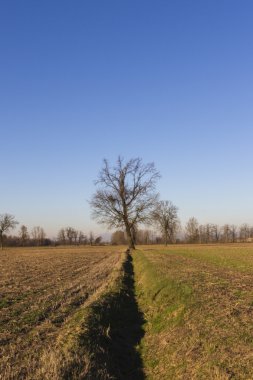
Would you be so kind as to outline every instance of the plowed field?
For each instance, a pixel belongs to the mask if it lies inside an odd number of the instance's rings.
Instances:
[[[23,379],[30,375],[32,379],[32,374],[38,366],[42,353],[53,344],[64,325],[77,310],[80,306],[84,306],[96,292],[107,284],[113,269],[119,261],[121,256],[118,249],[101,247],[87,247],[83,248],[7,249],[0,253],[0,379]]]

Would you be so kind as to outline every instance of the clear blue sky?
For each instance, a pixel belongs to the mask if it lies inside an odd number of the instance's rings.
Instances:
[[[213,0],[155,1],[145,0],[109,1],[23,0],[2,0],[0,6],[0,155],[1,169],[0,192],[0,213],[13,213],[21,224],[25,224],[30,228],[36,225],[43,226],[49,236],[55,236],[60,227],[70,225],[86,232],[92,229],[98,232],[106,230],[90,221],[88,200],[94,191],[94,182],[100,169],[104,157],[114,162],[119,154],[127,158],[139,156],[146,162],[154,161],[163,176],[158,185],[162,199],[169,199],[179,207],[182,224],[193,215],[202,223],[253,223],[253,177],[252,173],[253,119],[253,1]]]

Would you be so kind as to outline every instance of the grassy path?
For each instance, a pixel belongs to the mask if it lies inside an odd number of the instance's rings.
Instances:
[[[146,321],[144,326],[145,334],[139,348],[143,360],[145,373],[148,379],[242,379],[253,379],[253,247],[249,246],[245,247],[234,246],[224,247],[182,246],[158,250],[146,249],[133,253],[136,285],[136,292],[138,303]]]

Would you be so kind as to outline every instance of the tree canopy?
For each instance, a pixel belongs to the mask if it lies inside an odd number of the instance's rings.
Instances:
[[[150,219],[152,210],[156,203],[158,195],[155,191],[156,182],[160,176],[153,163],[144,164],[140,158],[133,158],[126,162],[122,157],[119,157],[115,166],[111,167],[105,158],[102,169],[99,174],[98,178],[95,183],[99,187],[93,196],[90,203],[93,211],[93,216],[98,222],[106,225],[110,228],[120,228],[124,227],[126,232],[130,249],[135,248],[134,231],[139,223],[147,223]]]

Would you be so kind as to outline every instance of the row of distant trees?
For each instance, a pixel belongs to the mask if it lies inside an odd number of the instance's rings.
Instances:
[[[98,245],[102,243],[102,236],[95,236],[93,232],[90,232],[89,235],[85,235],[82,231],[79,231],[72,227],[61,228],[58,233],[57,239],[50,239],[46,237],[46,233],[42,227],[38,226],[34,227],[29,231],[26,225],[21,225],[16,236],[7,234],[18,225],[18,221],[16,221],[14,216],[9,214],[2,214],[0,217],[0,243],[2,249],[4,244],[8,246],[32,246],[63,245]]]
[[[1,245],[6,244],[4,245],[11,246],[42,246],[51,245],[52,243],[51,239],[47,238],[44,229],[38,225],[34,227],[29,231],[26,225],[21,225],[16,235],[7,235],[7,232],[14,227],[10,227],[6,230],[5,228],[5,234],[2,234],[1,241]],[[14,221],[14,217],[8,214],[5,214],[5,218],[13,218],[14,223],[15,221],[15,227],[18,223],[16,220]],[[0,214],[0,229],[2,224],[1,221],[3,216]]]
[[[11,246],[30,246],[51,245],[51,240],[46,238],[46,235],[44,230],[42,227],[38,226],[33,227],[29,233],[27,226],[21,225],[17,235],[6,235],[11,229],[15,228],[18,223],[12,215],[8,214],[0,215],[0,241],[2,249],[4,244]]]
[[[102,243],[102,237],[100,236],[95,236],[93,232],[91,232],[87,235],[80,231],[72,227],[68,227],[64,228],[61,228],[58,233],[57,240],[58,244],[69,245],[98,245]]]
[[[253,242],[253,227],[245,223],[239,226],[231,224],[226,224],[222,226],[210,223],[204,224],[199,224],[196,218],[190,218],[188,222],[186,223],[185,228],[178,227],[173,236],[166,240],[163,234],[157,230],[147,229],[140,229],[135,232],[135,245],[161,244],[188,243],[197,244],[231,243],[242,242]],[[123,245],[127,244],[127,238],[126,233],[122,230],[117,230],[111,234],[111,244],[116,245]]]
[[[138,229],[135,234],[135,244],[138,245],[160,244],[164,244],[165,242],[161,234],[157,231],[149,229]],[[111,244],[114,245],[126,245],[128,242],[126,234],[123,230],[117,230],[111,234]],[[179,239],[175,239],[172,243],[180,242],[179,241]]]
[[[225,243],[244,242],[253,242],[253,227],[245,223],[239,226],[232,224],[226,224],[222,226],[215,224],[208,223],[206,224],[199,224],[196,218],[193,217],[186,223],[184,240],[189,243],[216,243],[221,242]]]
[[[239,226],[232,224],[226,224],[222,226],[213,223],[200,224],[195,217],[189,219],[184,228],[182,228],[178,216],[176,207],[170,202],[162,202],[163,212],[163,217],[161,221],[156,212],[153,216],[153,223],[154,229],[139,229],[135,228],[134,235],[134,243],[138,245],[147,244],[161,244],[186,243],[198,243],[202,244],[219,243],[253,242],[253,227],[245,223]],[[44,229],[39,226],[34,227],[29,231],[25,225],[21,225],[17,235],[8,235],[4,233],[15,227],[18,223],[13,216],[8,214],[0,215],[0,239],[1,245],[14,246],[36,246],[59,245],[97,245],[104,244],[101,236],[95,236],[93,232],[86,234],[72,227],[61,228],[58,233],[56,240],[47,238]],[[122,230],[116,230],[111,235],[111,244],[116,245],[126,245],[128,242],[126,231]]]

